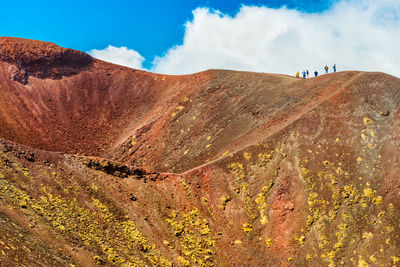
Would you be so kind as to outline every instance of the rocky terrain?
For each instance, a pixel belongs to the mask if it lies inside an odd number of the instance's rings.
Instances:
[[[400,79],[383,73],[341,72],[304,80],[284,75],[214,70],[183,76],[160,75],[128,68],[97,60],[82,52],[39,41],[2,37],[0,44],[0,265],[5,266],[360,266],[400,266]]]

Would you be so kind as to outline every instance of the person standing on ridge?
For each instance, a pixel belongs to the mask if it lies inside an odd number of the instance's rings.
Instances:
[[[306,77],[306,73],[303,69],[302,76],[303,74],[303,79],[307,78]]]
[[[299,72],[297,70],[296,77],[297,78],[299,78]]]
[[[330,68],[326,65],[324,69],[325,69],[326,74],[328,74],[328,69]]]
[[[309,77],[309,72],[310,71],[306,70],[306,75],[308,79]]]
[[[314,74],[316,78],[318,76],[318,72],[315,70]]]
[[[333,71],[336,72],[336,64],[334,64],[333,67]]]

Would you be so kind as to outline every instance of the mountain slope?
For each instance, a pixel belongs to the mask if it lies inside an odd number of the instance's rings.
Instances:
[[[0,238],[1,262],[9,266],[16,258],[20,264],[51,265],[132,265],[225,266],[234,264],[252,266],[362,266],[373,265],[391,266],[400,263],[399,188],[400,79],[382,73],[342,72],[305,80],[282,75],[213,70],[186,76],[171,76],[154,74],[118,66],[93,59],[81,52],[62,48],[49,43],[11,38],[0,38],[0,137],[4,138],[0,145],[0,231],[9,234]]]

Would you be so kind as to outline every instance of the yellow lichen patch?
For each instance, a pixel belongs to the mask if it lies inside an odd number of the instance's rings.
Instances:
[[[207,139],[207,141],[211,140],[211,136],[208,136]]]
[[[216,242],[215,238],[211,236],[211,230],[208,221],[200,218],[199,210],[195,208],[182,216],[179,216],[177,211],[173,210],[166,221],[171,227],[175,236],[177,237],[182,250],[182,254],[180,257],[189,262],[190,265],[210,266],[214,266],[214,249]]]
[[[228,150],[224,152],[221,156],[222,157],[227,156],[225,155],[229,154],[230,151]]]
[[[259,210],[263,209],[266,205],[265,200],[265,195],[263,193],[259,193],[256,199],[255,200],[255,201],[257,205]]]
[[[370,257],[370,261],[374,263],[376,262],[376,258],[375,255],[371,255]]]
[[[93,258],[96,264],[104,264],[104,261],[100,256],[96,255],[94,256],[93,257]]]
[[[268,193],[274,184],[274,181],[270,181],[267,185],[262,187],[262,190],[264,193]]]
[[[269,222],[268,218],[265,214],[265,211],[263,210],[262,209],[260,219],[260,223],[263,225],[267,224]]]
[[[307,169],[308,168],[302,167],[300,168],[302,169],[300,169],[303,176],[305,176],[311,171]]]
[[[180,132],[183,133],[186,131],[183,129],[181,129]]]
[[[181,182],[183,186],[185,189],[185,193],[187,197],[190,197],[192,194],[191,188],[188,186],[185,180],[181,180],[183,181]]]
[[[243,180],[245,177],[245,173],[243,164],[239,163],[230,163],[232,164],[228,165],[229,168],[234,171],[235,175],[235,177],[239,180]]]
[[[243,242],[240,240],[235,240],[234,243],[236,245],[241,245]]]
[[[201,201],[204,206],[207,206],[208,205],[208,201],[207,198],[203,197],[202,196]]]
[[[184,151],[183,155],[186,155],[189,151],[189,149],[188,149]]]
[[[396,265],[399,261],[400,263],[400,257],[395,256],[391,256],[392,261],[393,265]]]
[[[304,245],[305,241],[305,236],[303,235],[297,238],[294,239],[299,242],[300,245]]]
[[[361,259],[358,261],[358,265],[356,266],[361,267],[368,267],[369,266],[367,262],[365,260]]]
[[[30,175],[28,169],[26,167],[22,167],[21,170],[21,171],[25,177],[30,177]]]
[[[184,106],[180,106],[182,105],[178,106],[176,109],[179,111],[182,111],[184,108]]]
[[[383,211],[379,212],[377,216],[379,217],[377,218],[382,218],[386,215],[386,211]]]
[[[266,237],[265,241],[266,239],[266,244],[267,248],[270,248],[272,244],[272,239],[267,237]]]
[[[345,198],[350,198],[357,197],[358,189],[356,186],[352,185],[345,185],[343,189],[342,196]]]
[[[394,229],[394,227],[389,225],[385,227],[385,231],[388,232],[392,232]]]
[[[373,237],[373,234],[370,232],[364,232],[362,236],[363,239],[369,239]]]
[[[362,133],[361,134],[361,138],[364,140],[368,139],[367,138],[366,134]]]
[[[91,189],[95,190],[93,191],[98,191],[98,187],[92,182],[90,188],[91,186]]]
[[[382,203],[383,199],[382,200],[382,196],[378,196],[374,198],[373,198],[372,202],[375,204],[377,204],[377,205]]]
[[[374,131],[371,131],[370,135],[373,137],[377,136],[376,135]]]
[[[308,203],[309,206],[312,206],[314,203],[314,198],[315,200],[318,196],[318,193],[314,192],[313,192],[309,194],[307,203]]]
[[[247,152],[246,151],[243,155],[243,156],[246,160],[250,160],[252,156],[251,153]]]
[[[229,201],[231,201],[232,197],[230,196],[224,196],[220,198],[220,204],[219,208],[223,210],[225,210],[226,206]]]
[[[25,209],[28,207],[27,201],[23,199],[18,202],[18,206]]]
[[[363,158],[359,157],[355,160],[359,163],[363,160],[361,159]]]
[[[250,224],[247,223],[243,224],[242,228],[244,232],[248,234],[251,233],[252,229],[253,231],[253,226]]]
[[[260,213],[260,223],[263,225],[267,223],[268,223],[268,217],[265,215],[266,211],[265,209],[267,205],[266,202],[265,194],[260,192],[255,200],[255,202]],[[263,191],[266,192],[268,192],[272,185],[268,185],[270,186],[265,186],[263,187]],[[265,188],[265,191],[264,190]]]
[[[136,135],[132,136],[131,141],[131,146],[135,146],[137,142],[136,140],[136,136],[134,136]]]
[[[205,146],[207,150],[209,148],[211,147],[211,144],[208,144]]]
[[[328,160],[324,160],[322,163],[323,166],[327,167],[329,165],[329,161]]]
[[[272,158],[273,157],[271,153],[259,153],[258,158],[260,163],[263,164],[270,162]]]
[[[374,197],[374,193],[372,189],[373,188],[371,188],[367,187],[369,188],[364,188],[363,193],[364,196],[370,198]]]
[[[253,213],[253,208],[250,190],[248,189],[249,185],[247,182],[246,171],[242,163],[232,163],[228,165],[228,168],[234,172],[235,183],[232,185],[234,190],[237,194],[240,194],[248,216],[251,220],[257,216]]]
[[[190,261],[187,260],[181,256],[178,257],[178,262],[183,266],[187,267],[190,266]]]
[[[174,112],[171,114],[171,117],[175,117],[177,114],[178,113]]]
[[[310,261],[311,260],[313,259],[313,255],[311,254],[307,254],[306,256],[306,260]]]
[[[375,122],[373,120],[368,117],[364,117],[363,119],[364,125],[369,126],[367,125],[371,125]]]

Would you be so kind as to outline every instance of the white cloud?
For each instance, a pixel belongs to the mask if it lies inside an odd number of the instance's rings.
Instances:
[[[265,7],[243,6],[237,14],[233,17],[205,8],[199,8],[193,11],[194,16],[193,20],[186,23],[186,29],[183,44],[172,48],[163,57],[156,57],[153,63],[152,71],[169,74],[184,74],[196,72],[212,68],[217,68],[291,74],[305,69],[322,71],[323,66],[327,64],[331,67],[335,62],[340,70],[354,70],[381,71],[400,76],[400,2],[396,0],[342,0],[323,13],[310,14],[284,8],[274,9]]]
[[[106,48],[101,50],[94,49],[87,52],[87,53],[96,58],[105,61],[137,69],[143,69],[142,63],[144,62],[145,58],[140,55],[137,51],[130,49],[126,47],[115,47],[110,45]]]

